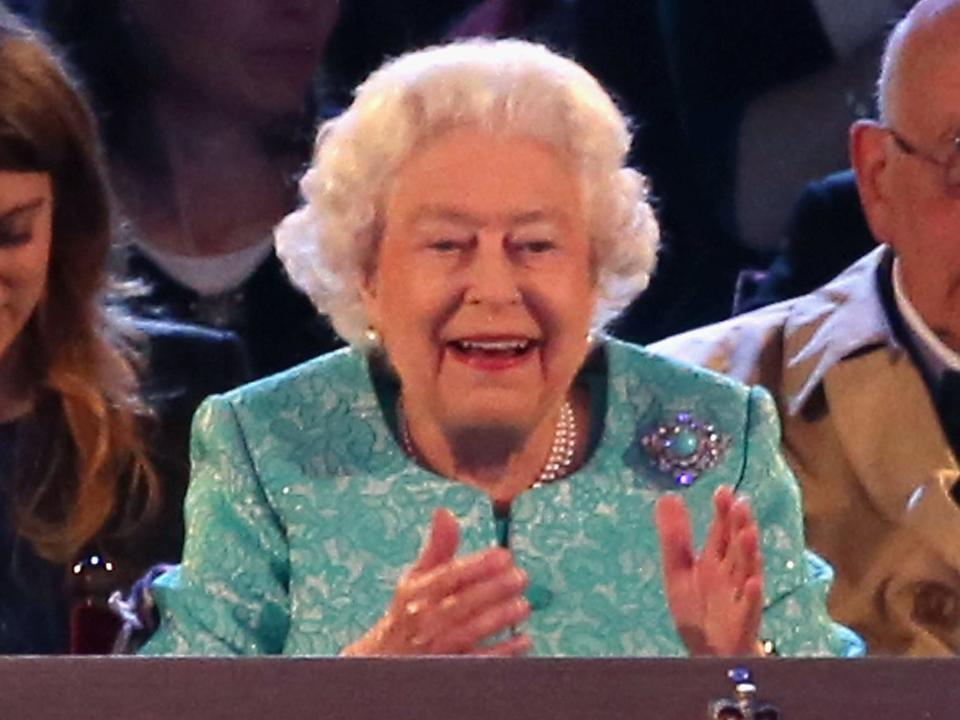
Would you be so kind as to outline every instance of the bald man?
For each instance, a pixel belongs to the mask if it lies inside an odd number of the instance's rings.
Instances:
[[[957,460],[960,448],[960,0],[920,0],[892,32],[884,56],[879,88],[880,121],[858,121],[850,130],[850,152],[861,200],[872,232],[883,243],[827,285],[807,295],[658,343],[653,349],[767,387],[777,399],[783,423],[785,452],[803,488],[808,543],[834,565],[837,576],[829,603],[834,618],[862,633],[872,654],[935,655],[956,654],[960,648],[960,479]]]

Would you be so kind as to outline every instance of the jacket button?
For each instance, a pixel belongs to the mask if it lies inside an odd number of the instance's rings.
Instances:
[[[530,604],[531,610],[535,611],[542,610],[549,606],[553,599],[553,594],[551,590],[545,586],[540,584],[534,583],[529,586],[525,593],[526,598]]]

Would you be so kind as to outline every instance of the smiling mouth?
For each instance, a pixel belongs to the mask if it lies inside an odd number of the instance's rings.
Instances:
[[[473,338],[448,341],[447,346],[457,358],[472,364],[479,364],[489,369],[514,365],[532,355],[539,343],[529,338],[494,338],[486,339]]]

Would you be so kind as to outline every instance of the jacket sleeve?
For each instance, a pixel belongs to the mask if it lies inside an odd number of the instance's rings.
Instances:
[[[744,461],[738,492],[750,498],[760,531],[765,575],[764,579],[765,605],[761,628],[761,639],[772,641],[778,654],[786,656],[855,656],[863,654],[864,644],[854,632],[830,620],[825,602],[834,576],[828,564],[805,548],[801,499],[798,485],[780,450],[780,426],[775,405],[769,394],[760,387],[752,387],[748,401]]]
[[[144,654],[219,655],[278,653],[283,649],[289,623],[288,578],[288,548],[285,530],[263,489],[234,410],[225,398],[211,397],[201,405],[194,420],[191,453],[193,475],[185,504],[187,535],[182,565],[156,580],[153,588],[161,620],[160,629],[143,650]]]

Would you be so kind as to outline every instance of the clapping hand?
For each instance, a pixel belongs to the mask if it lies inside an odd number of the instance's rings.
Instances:
[[[702,552],[698,556],[694,550],[690,518],[684,501],[677,495],[667,495],[658,502],[655,515],[662,550],[664,579],[668,604],[680,636],[691,655],[717,655],[732,656],[755,655],[759,651],[758,636],[763,604],[763,573],[758,530],[747,500],[734,498],[731,488],[721,486],[714,495],[714,517]]]
[[[522,594],[527,582],[526,574],[513,563],[512,554],[500,547],[457,558],[459,528],[456,519],[448,510],[435,511],[428,539],[418,558],[398,582],[392,602],[384,615],[361,639],[344,650],[343,655],[397,655],[464,654],[510,656],[526,654],[532,645],[526,634],[514,634],[498,642],[490,640],[523,622],[529,616],[530,606]]]

